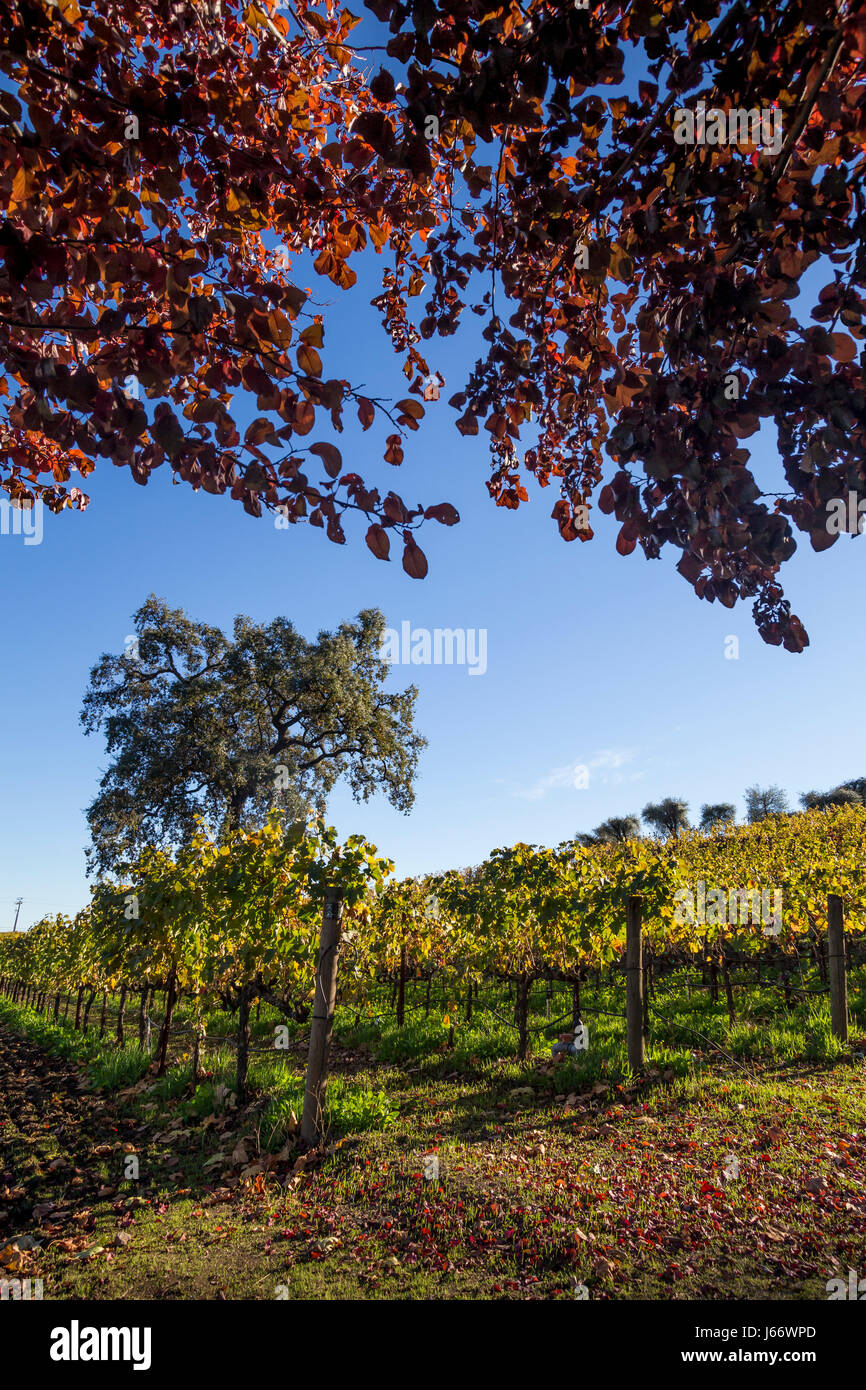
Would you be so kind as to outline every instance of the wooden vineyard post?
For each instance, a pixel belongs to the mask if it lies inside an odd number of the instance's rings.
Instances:
[[[834,894],[828,897],[828,966],[831,1012],[831,1025],[834,1036],[844,1042],[848,1040],[848,1006],[842,898]]]
[[[327,888],[325,895],[317,964],[314,1000],[301,1129],[302,1140],[314,1146],[318,1141],[321,1133],[322,1107],[327,1076],[328,1058],[336,996],[337,975],[343,904],[339,891]]]
[[[407,950],[405,940],[401,947],[399,969],[399,976],[396,1017],[397,1027],[403,1028],[405,1019],[405,993],[407,966]]]
[[[626,1012],[628,1063],[635,1072],[643,1067],[645,1060],[645,1041],[643,1007],[642,912],[642,899],[637,896],[630,896],[627,901],[626,948]]]

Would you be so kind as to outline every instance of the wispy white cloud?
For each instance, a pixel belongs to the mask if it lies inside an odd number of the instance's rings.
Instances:
[[[636,754],[634,749],[603,748],[598,750],[589,757],[554,769],[530,786],[513,791],[513,795],[523,799],[535,801],[543,799],[550,791],[563,788],[583,790],[595,783],[607,785],[635,779],[644,774],[636,773],[628,778],[618,770],[633,760]]]
[[[628,749],[608,749],[599,750],[588,762],[590,768],[616,769],[633,760],[636,750]]]

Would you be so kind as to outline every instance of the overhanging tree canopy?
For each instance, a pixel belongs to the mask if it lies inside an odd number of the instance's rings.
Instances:
[[[384,460],[395,467],[441,383],[418,344],[457,332],[467,306],[484,318],[487,354],[452,398],[463,434],[489,432],[492,466],[487,486],[499,507],[527,501],[526,474],[558,493],[552,512],[562,538],[590,540],[592,507],[617,516],[619,553],[679,551],[678,569],[701,597],[728,605],[750,597],[761,636],[796,652],[809,642],[777,579],[800,530],[819,551],[839,538],[826,527],[828,501],[865,488],[863,176],[866,145],[866,14],[847,0],[630,0],[590,4],[367,0],[391,35],[374,58],[351,40],[357,17],[332,5],[254,3],[0,0],[0,67],[13,91],[0,93],[5,130],[0,145],[0,353],[7,372],[0,449],[7,491],[21,502],[40,495],[52,509],[86,502],[69,477],[109,457],[143,483],[163,461],[194,487],[234,496],[252,513],[282,505],[291,524],[307,520],[343,544],[346,513],[363,514],[368,547],[383,560],[398,534],[407,573],[422,578],[428,566],[414,534],[424,520],[458,521],[450,503],[414,504],[346,469],[334,443],[297,441],[357,416],[364,431],[384,423]],[[387,257],[377,305],[408,384],[396,404],[372,399],[325,372],[323,317],[287,272],[303,252],[313,253],[315,274],[348,291],[357,280],[350,261],[371,245]],[[759,484],[746,443],[764,423],[773,429],[784,476]],[[728,129],[723,144],[696,138],[699,103]],[[240,436],[235,392],[253,392],[260,414]],[[762,146],[748,113],[768,115]],[[135,376],[147,400],[126,389]]]

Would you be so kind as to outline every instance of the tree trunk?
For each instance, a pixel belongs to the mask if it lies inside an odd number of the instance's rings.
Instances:
[[[726,997],[729,1018],[729,1022],[734,1025],[736,1018],[733,991],[730,977],[729,962],[726,955],[722,956],[722,974]]]
[[[712,1002],[718,1002],[719,997],[718,984],[718,969],[715,957],[711,958],[709,967],[710,973],[710,997]]]
[[[163,1075],[166,1069],[169,1038],[173,1015],[177,994],[177,978],[176,971],[172,970],[169,976],[166,998],[165,1014],[159,1039],[157,1075]]]
[[[108,993],[104,988],[102,995],[102,1004],[99,1035],[100,1039],[104,1037],[106,1024]]]
[[[80,1030],[81,1012],[81,1007],[84,990],[84,986],[79,986],[77,995],[76,1006],[75,1024],[74,1025],[76,1030]]]
[[[518,1057],[522,1062],[526,1059],[528,1047],[528,1017],[531,980],[527,979],[517,980],[515,1020],[518,1030],[519,1040]]]
[[[578,978],[572,981],[572,1007],[573,1021],[580,1017],[581,1002],[580,1004],[580,982]]]
[[[397,1026],[403,1028],[405,1019],[405,990],[407,961],[405,944],[401,948],[399,970],[396,1018]]]
[[[431,1003],[432,970],[427,979],[427,983],[425,1003],[425,1016],[429,1015]]]
[[[59,991],[55,994],[55,998],[53,1012],[53,1018],[56,1023],[58,1021],[61,995]]]
[[[200,1076],[201,1047],[203,1036],[203,1029],[200,1019],[196,1023],[192,1064],[192,1079],[194,1087],[198,1083]]]
[[[248,1098],[247,1089],[250,1032],[249,1028],[251,997],[248,991],[249,987],[242,988],[238,1014],[237,1039],[237,1073],[236,1088],[238,1105],[243,1105]]]
[[[471,1022],[472,1016],[473,990],[472,980],[469,980],[467,988],[465,1016],[466,1022]]]
[[[139,1016],[139,1046],[144,1051],[148,1043],[149,1025],[150,1023],[148,1009],[148,1004],[149,986],[145,984],[145,987],[141,990]]]
[[[82,1031],[86,1034],[88,1027],[89,1015],[97,992],[95,987],[90,989],[90,994],[83,1014],[82,1023]]]
[[[818,944],[818,951],[817,951],[819,971],[819,977],[822,984],[827,984],[828,978],[826,951],[826,944],[824,938],[820,937]]]
[[[780,971],[781,980],[784,992],[784,999],[786,1006],[793,1003],[790,981],[790,967],[787,961],[785,961]]]
[[[310,1038],[301,1129],[302,1140],[314,1146],[323,1135],[323,1110],[336,995],[339,951],[342,921],[343,901],[337,889],[328,888],[325,893],[317,963],[313,1013]]]
[[[116,1042],[119,1047],[123,1047],[124,1043],[124,1012],[127,989],[126,983],[121,984],[118,1015],[116,1031]]]

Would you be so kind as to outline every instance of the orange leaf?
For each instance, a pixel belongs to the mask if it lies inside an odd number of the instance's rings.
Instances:
[[[315,409],[307,400],[299,403],[295,407],[292,421],[295,432],[301,435],[305,435],[313,428],[315,421]]]
[[[386,530],[379,523],[374,523],[369,528],[366,534],[366,543],[374,555],[381,560],[389,560],[390,540]]]
[[[831,335],[832,349],[832,356],[842,363],[851,362],[856,357],[857,347],[855,341],[845,333],[835,332]]]
[[[423,579],[429,570],[426,557],[409,533],[404,533],[404,550],[402,560],[403,569],[411,578]]]
[[[321,458],[326,471],[331,478],[336,478],[342,470],[342,457],[339,450],[334,446],[328,443],[317,443],[311,446],[310,452]]]
[[[320,377],[322,372],[322,361],[317,351],[313,347],[305,345],[298,349],[297,358],[299,367],[307,376]]]
[[[309,347],[318,348],[322,347],[323,343],[323,327],[321,323],[314,323],[303,330],[300,335],[301,341]]]

